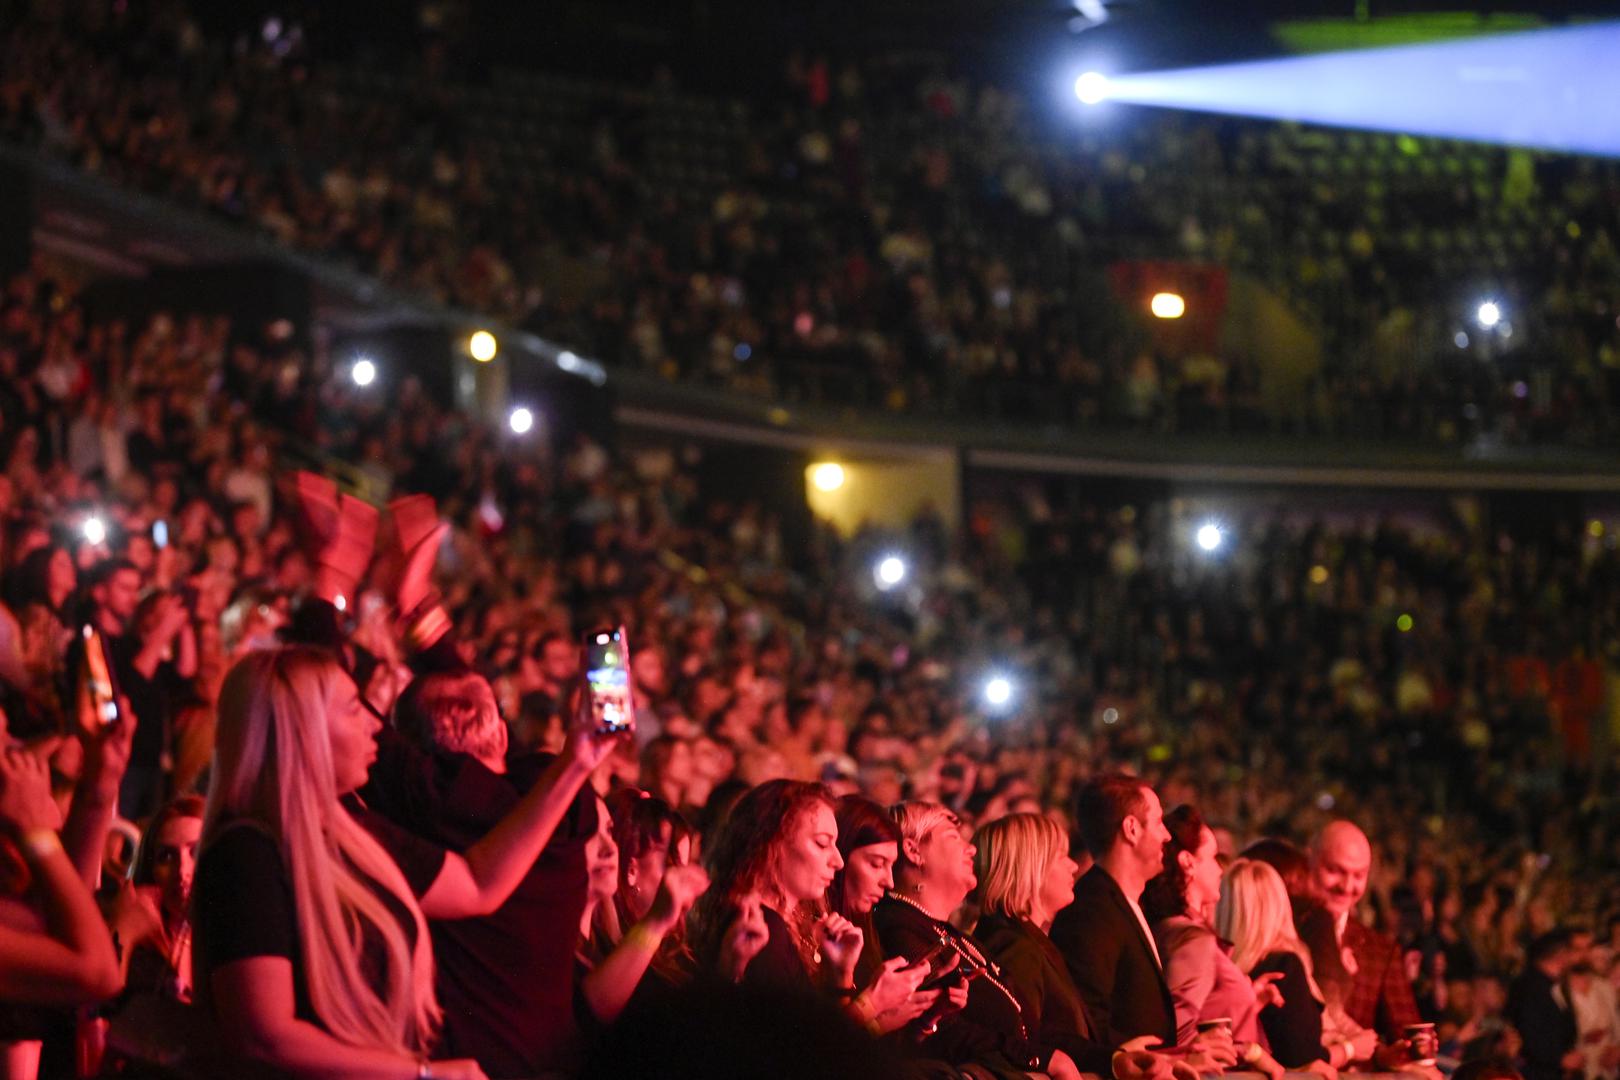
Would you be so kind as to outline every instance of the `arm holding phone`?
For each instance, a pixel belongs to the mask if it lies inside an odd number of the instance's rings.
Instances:
[[[439,875],[420,903],[428,918],[449,919],[479,916],[492,912],[504,902],[533,865],[590,775],[624,737],[621,733],[603,733],[596,728],[585,694],[578,694],[574,725],[563,749],[517,806],[491,831],[460,854],[449,852]]]

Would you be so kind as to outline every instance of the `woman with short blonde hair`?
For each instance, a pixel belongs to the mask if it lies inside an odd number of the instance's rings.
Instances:
[[[1055,910],[1046,910],[1048,902],[1043,902],[1042,885],[1054,867],[1066,861],[1071,900],[1075,866],[1068,852],[1069,840],[1057,823],[1042,814],[1021,813],[1006,816],[983,826],[977,836],[976,866],[981,910],[987,915],[998,915],[1027,920],[1045,929],[1050,926]]]

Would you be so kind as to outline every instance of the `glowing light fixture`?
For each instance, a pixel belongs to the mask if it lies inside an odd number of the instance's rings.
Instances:
[[[92,515],[84,520],[81,526],[81,531],[85,540],[93,545],[100,545],[106,540],[107,534],[106,524],[101,517]]]
[[[879,590],[887,591],[899,585],[905,579],[907,572],[907,566],[904,560],[896,555],[889,555],[879,561],[874,571],[874,576]]]
[[[1195,541],[1200,549],[1208,553],[1212,553],[1221,547],[1224,540],[1224,533],[1218,525],[1212,522],[1206,522],[1198,528],[1195,534]]]
[[[1150,309],[1153,315],[1161,319],[1171,320],[1180,318],[1185,314],[1186,308],[1185,300],[1181,295],[1171,292],[1162,292],[1154,294],[1150,301]]]
[[[534,428],[534,416],[531,410],[526,407],[519,406],[511,410],[508,419],[508,426],[515,435],[525,435]]]
[[[983,689],[983,697],[986,704],[994,709],[1000,710],[1009,705],[1013,697],[1014,688],[1011,680],[1003,675],[994,675],[986,680]]]
[[[1480,326],[1487,329],[1495,328],[1501,320],[1502,315],[1500,307],[1495,301],[1485,301],[1480,304],[1476,312],[1476,317]]]
[[[367,358],[362,357],[356,360],[351,368],[351,377],[356,386],[363,387],[371,385],[375,381],[377,374],[377,368],[374,362]]]
[[[836,462],[823,462],[814,466],[811,475],[812,482],[816,488],[824,492],[831,492],[840,489],[846,481],[846,476],[844,468]]]
[[[1107,76],[1095,71],[1087,71],[1077,78],[1074,87],[1075,96],[1085,105],[1097,105],[1108,98],[1110,87],[1110,82]]]
[[[469,337],[468,344],[468,351],[474,360],[482,363],[486,363],[494,359],[498,351],[498,342],[494,334],[486,330],[478,330]]]

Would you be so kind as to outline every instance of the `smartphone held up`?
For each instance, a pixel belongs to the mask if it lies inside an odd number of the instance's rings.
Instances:
[[[113,678],[112,667],[103,636],[92,624],[87,623],[82,627],[81,634],[84,652],[84,672],[96,718],[102,724],[108,726],[118,723],[119,715],[116,687]]]
[[[588,703],[596,729],[605,735],[634,731],[634,699],[631,685],[628,646],[623,626],[614,629],[599,629],[585,634],[582,650],[582,666],[585,676]]]

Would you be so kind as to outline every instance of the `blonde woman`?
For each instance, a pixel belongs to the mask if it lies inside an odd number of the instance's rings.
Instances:
[[[1271,865],[1255,860],[1238,858],[1224,874],[1215,915],[1215,931],[1232,945],[1232,961],[1243,974],[1253,978],[1276,972],[1282,977],[1275,983],[1283,1002],[1266,1005],[1259,1018],[1273,1058],[1288,1069],[1315,1072],[1332,1080],[1339,1074],[1322,1042],[1323,995],[1312,974],[1310,954],[1295,931],[1290,902],[1281,876]]]
[[[485,1074],[472,1060],[429,1061],[440,1024],[431,947],[423,912],[439,917],[476,913],[487,901],[471,883],[476,875],[461,857],[405,833],[343,798],[362,786],[374,757],[380,721],[362,705],[354,682],[329,654],[305,647],[250,653],[231,670],[222,687],[212,782],[193,890],[197,999],[211,1007],[228,1050],[302,1077],[342,1077],[346,1080],[410,1080],[423,1077],[478,1080]]]
[[[955,973],[943,983],[959,1012],[925,1015],[929,1036],[921,1043],[924,1055],[959,1065],[972,1064],[1004,1070],[1046,1072],[1057,1080],[1080,1075],[1075,1062],[1063,1048],[1042,1036],[1023,1014],[1023,1007],[996,963],[985,956],[979,945],[949,922],[976,884],[975,847],[964,835],[962,823],[952,811],[933,802],[907,801],[889,810],[901,833],[900,856],[894,868],[895,888],[874,908],[873,921],[885,957],[904,957],[911,965],[930,957],[940,962],[933,969],[942,972],[955,957]]]
[[[1095,1034],[1082,998],[1061,955],[1046,934],[1057,912],[1073,901],[1078,865],[1069,854],[1069,839],[1060,826],[1043,814],[1021,813],[1002,817],[983,826],[975,836],[975,862],[982,916],[973,934],[989,958],[1000,966],[1002,980],[1017,999],[1023,1020],[1034,1037],[1066,1051],[1079,1070],[1128,1080],[1162,1074],[1172,1066],[1168,1058],[1142,1049],[1118,1054]]]

